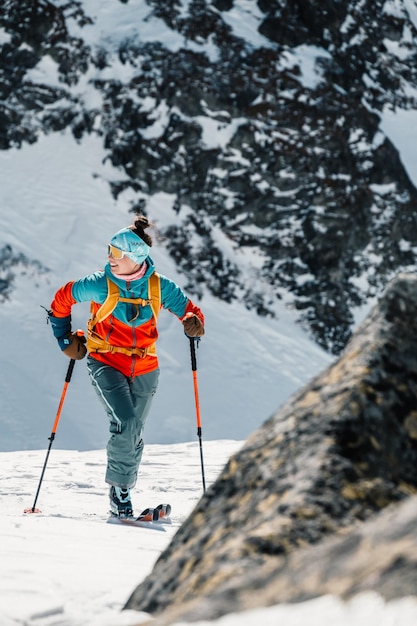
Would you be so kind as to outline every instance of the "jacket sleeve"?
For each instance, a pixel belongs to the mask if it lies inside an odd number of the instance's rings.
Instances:
[[[180,319],[181,322],[185,319],[194,315],[196,315],[200,320],[204,327],[204,316],[200,308],[194,304],[191,300],[188,299],[188,302],[186,308],[185,313]]]
[[[63,318],[71,316],[71,310],[76,301],[72,294],[72,288],[75,281],[72,281],[61,287],[56,293],[50,307],[53,316],[59,318]]]
[[[103,270],[84,277],[75,281],[71,281],[63,286],[56,292],[50,308],[55,317],[65,317],[71,314],[72,306],[77,303],[88,301],[104,302],[107,295],[107,283]]]
[[[169,279],[161,275],[161,302],[163,307],[175,315],[182,321],[191,315],[196,315],[204,326],[204,316],[200,308],[193,303],[185,294],[179,286]]]
[[[68,345],[68,336],[71,332],[71,314],[72,306],[78,302],[80,302],[97,299],[102,302],[106,295],[107,284],[103,272],[97,272],[76,281],[71,281],[64,285],[56,292],[48,313],[51,326],[54,335],[57,339],[60,347],[63,351]]]
[[[71,332],[71,309],[75,301],[72,295],[72,288],[73,282],[69,282],[58,290],[55,295],[54,299],[51,304],[50,309],[48,313],[51,326],[54,335],[62,351],[68,346],[68,337]]]

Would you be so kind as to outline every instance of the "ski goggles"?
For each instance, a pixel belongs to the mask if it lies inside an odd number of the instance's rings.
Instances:
[[[122,259],[127,253],[114,246],[110,244],[108,246],[108,256],[110,256],[115,259]]]

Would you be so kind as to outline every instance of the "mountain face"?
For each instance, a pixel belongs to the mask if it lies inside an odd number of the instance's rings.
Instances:
[[[114,198],[129,189],[134,195],[130,210],[149,214],[149,199],[162,192],[172,199],[172,221],[158,233],[188,281],[187,292],[199,295],[205,288],[224,301],[240,300],[261,315],[274,315],[276,300],[283,299],[299,312],[299,319],[320,346],[337,355],[351,336],[355,308],[379,294],[398,270],[415,270],[417,246],[416,190],[395,147],[381,129],[383,112],[417,109],[417,11],[411,0],[316,1],[312,0],[261,0],[249,3],[239,0],[127,0],[111,3],[117,19],[137,14],[135,36],[91,38],[99,11],[107,11],[110,3],[90,4],[89,0],[3,0],[0,10],[0,148],[4,150],[35,142],[40,135],[69,129],[79,142],[88,133],[98,134],[118,175],[109,185]],[[50,70],[57,80],[44,80]],[[150,217],[158,224],[156,208]]]

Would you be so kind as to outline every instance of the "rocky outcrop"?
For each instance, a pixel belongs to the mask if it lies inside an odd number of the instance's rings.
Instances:
[[[74,19],[81,27],[92,22],[83,12],[79,2],[70,1],[62,8],[47,0],[23,0],[19,3],[12,0],[5,0],[0,7],[0,28],[3,33],[0,44],[0,150],[19,147],[24,143],[34,143],[40,134],[60,131],[69,126],[75,128],[80,117],[85,117],[81,111],[80,99],[71,95],[69,87],[77,82],[93,60],[88,46],[80,39],[70,35],[67,25],[67,20]],[[34,79],[30,72],[46,59],[55,68],[62,86],[43,84],[41,79]]]
[[[296,601],[330,592],[347,596],[361,590],[375,589],[390,599],[415,593],[417,552],[417,497],[410,499],[417,489],[417,275],[401,274],[389,285],[382,299],[356,333],[339,359],[294,396],[246,442],[242,449],[231,458],[221,474],[180,529],[147,578],[133,593],[126,606],[159,616],[157,624],[177,619],[213,618],[230,611],[279,602]]]
[[[386,601],[416,595],[417,583],[417,496],[413,497],[380,513],[372,520],[365,524],[358,525],[349,532],[338,534],[315,546],[300,549],[285,558],[272,559],[259,578],[258,568],[243,575],[237,574],[216,587],[208,597],[199,597],[186,603],[184,607],[176,604],[167,608],[164,612],[149,623],[155,626],[163,626],[178,620],[192,621],[216,618],[232,611],[239,612],[254,608],[286,603],[302,602],[317,597],[329,594],[335,595],[347,600],[362,592],[377,590]]]

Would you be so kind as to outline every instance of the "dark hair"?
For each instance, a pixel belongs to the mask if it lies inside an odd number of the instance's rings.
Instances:
[[[128,227],[149,246],[152,247],[152,239],[149,234],[145,233],[145,229],[152,226],[147,217],[143,215],[139,215],[131,226]]]

